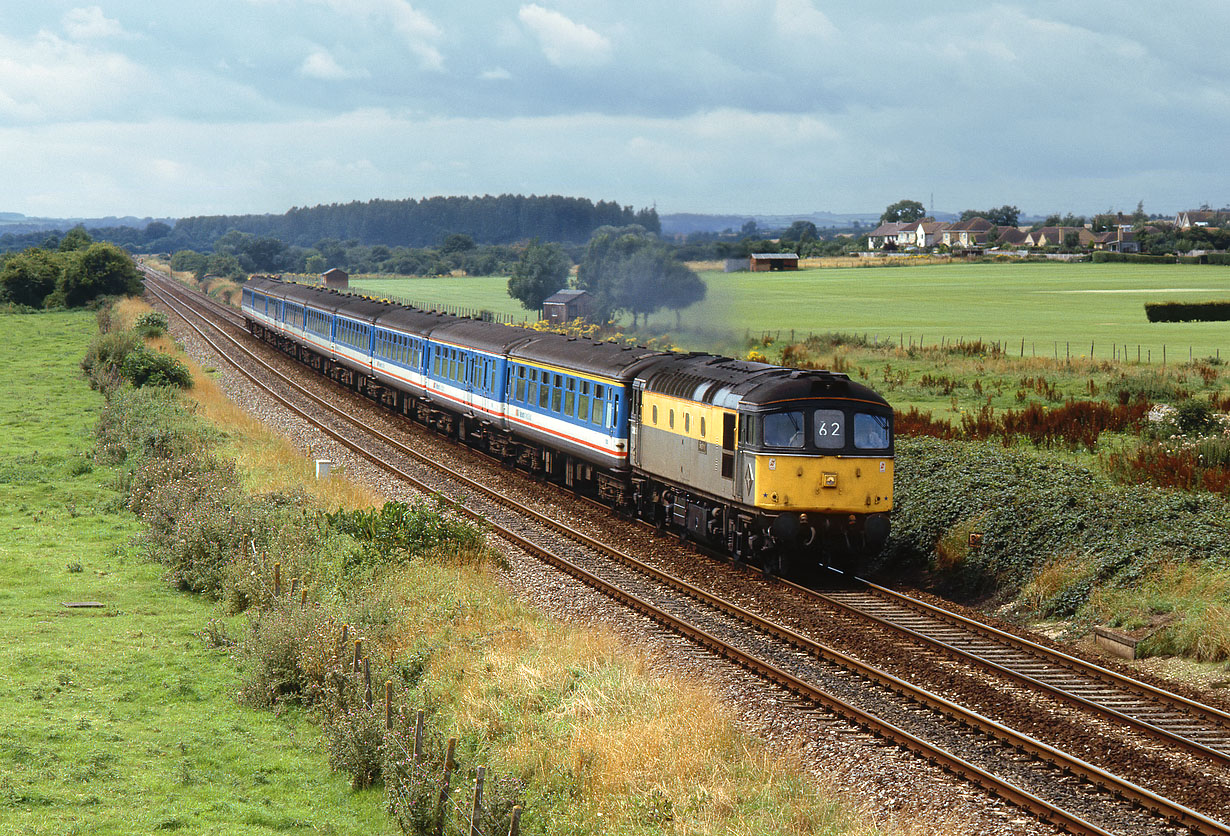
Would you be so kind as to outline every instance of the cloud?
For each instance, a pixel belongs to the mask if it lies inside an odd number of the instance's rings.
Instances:
[[[480,79],[485,81],[500,80],[508,80],[512,78],[512,74],[506,69],[502,67],[496,67],[482,72],[479,76]]]
[[[62,18],[62,24],[69,37],[75,40],[85,40],[119,36],[125,33],[118,21],[106,17],[100,7],[96,6],[83,8],[74,8],[65,13]]]
[[[517,17],[537,38],[546,58],[557,67],[595,67],[608,62],[611,58],[612,48],[609,40],[589,27],[575,22],[558,12],[546,9],[536,4],[521,6]]]
[[[335,81],[367,77],[371,74],[364,68],[352,70],[347,70],[338,63],[329,52],[323,49],[316,49],[304,59],[298,70],[299,74],[305,77],[329,81]]]
[[[143,91],[148,91],[155,86],[146,70],[119,53],[95,50],[85,45],[65,40],[47,32],[40,32],[32,41],[26,42],[0,37],[0,116],[16,121],[37,122],[59,119],[81,119],[119,112]]]
[[[776,0],[772,16],[773,24],[778,34],[796,38],[827,40],[836,33],[836,29],[827,16],[813,6],[811,0]]]
[[[443,70],[445,59],[435,44],[442,36],[441,30],[427,15],[417,10],[407,0],[307,0],[320,5],[324,5],[343,15],[387,21],[393,31],[403,40],[418,59],[422,68],[436,71]]]

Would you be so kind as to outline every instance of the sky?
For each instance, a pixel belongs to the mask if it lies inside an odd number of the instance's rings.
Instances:
[[[1145,209],[1156,213],[1230,203],[1230,49],[1230,2],[1216,0],[1167,5],[1132,2],[829,2],[825,0],[140,0],[0,0],[0,211],[52,217],[155,216],[283,212],[294,206],[439,195],[564,194],[672,212],[756,214],[875,212],[904,197],[947,212],[1012,204],[1029,214]]]

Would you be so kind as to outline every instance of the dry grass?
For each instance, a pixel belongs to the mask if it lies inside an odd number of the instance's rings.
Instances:
[[[188,367],[193,377],[193,387],[185,394],[196,404],[198,415],[225,431],[227,439],[222,452],[236,459],[244,475],[245,487],[254,492],[291,492],[301,490],[316,498],[324,508],[367,508],[382,506],[386,499],[377,492],[334,473],[328,480],[315,480],[314,462],[277,432],[254,418],[229,399],[210,373],[182,352],[170,337],[164,335],[146,341],[151,347],[176,357]],[[127,328],[140,314],[152,309],[140,299],[126,299],[117,304],[117,315]]]
[[[879,834],[868,813],[842,797],[837,777],[817,777],[792,755],[770,751],[733,724],[731,706],[692,681],[658,672],[650,659],[627,646],[627,640],[602,627],[579,627],[552,621],[516,602],[486,573],[416,562],[395,580],[406,616],[397,655],[431,648],[426,700],[447,715],[451,734],[473,735],[489,743],[494,771],[515,774],[554,794],[568,794],[569,802],[552,822],[559,832],[734,834]],[[905,836],[959,832],[951,821],[894,823],[891,832]]]
[[[1203,662],[1220,662],[1230,659],[1230,571],[1210,569],[1176,561],[1165,561],[1130,588],[1099,588],[1092,593],[1089,603],[1090,612],[1097,620],[1131,630],[1154,628],[1144,640],[1138,650],[1148,655],[1181,655]]]
[[[1079,554],[1057,555],[1048,560],[1024,586],[1017,599],[1034,611],[1042,610],[1047,602],[1079,583],[1090,580],[1097,572],[1097,563],[1089,555]]]

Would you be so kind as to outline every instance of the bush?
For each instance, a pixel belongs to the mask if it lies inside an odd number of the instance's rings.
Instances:
[[[151,310],[139,315],[134,323],[133,330],[143,337],[147,338],[160,336],[166,332],[169,326],[169,321],[167,315],[161,311]]]
[[[187,367],[175,358],[142,345],[137,345],[124,359],[120,367],[120,374],[136,387],[151,386],[171,386],[181,388],[190,388],[192,384],[191,374]]]
[[[326,693],[326,688],[339,672],[339,657],[343,656],[345,649],[339,647],[337,625],[316,606],[301,607],[287,600],[270,609],[253,615],[249,636],[244,643],[243,678],[238,698],[247,705],[266,708],[286,703],[309,705],[318,703]]]
[[[422,556],[430,556],[452,564],[477,564],[502,560],[500,553],[486,548],[485,536],[481,529],[470,523],[449,517],[444,501],[438,498],[434,508],[421,501],[410,505],[399,502],[388,502],[378,511],[374,509],[347,510],[341,509],[333,513],[323,513],[318,517],[322,526],[355,538],[362,545],[355,561],[365,566],[395,564]]]
[[[95,336],[87,348],[86,354],[81,362],[81,366],[92,388],[105,393],[111,392],[121,384],[124,378],[122,367],[127,358],[141,343],[140,338],[132,331],[111,331]]]

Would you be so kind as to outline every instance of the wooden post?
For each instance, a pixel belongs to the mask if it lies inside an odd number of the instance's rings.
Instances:
[[[479,829],[479,824],[485,772],[485,766],[478,766],[476,769],[476,780],[470,822],[470,836],[481,836]]]
[[[349,633],[348,624],[342,624],[341,641],[341,648],[345,649],[349,643]]]
[[[300,602],[301,608],[306,606],[307,595],[308,591],[305,583],[301,591],[301,595]]]
[[[362,656],[362,640],[357,638],[354,642],[354,649],[352,665],[352,673],[358,674],[360,670],[360,664]]]
[[[365,685],[364,700],[366,708],[371,709],[373,705],[374,699],[373,691],[371,682],[370,661],[370,657],[364,657],[363,662],[363,669]]]
[[[509,836],[519,836],[519,822],[522,810],[521,805],[517,805],[512,808],[511,815],[511,821],[510,825]]]
[[[449,795],[451,779],[454,766],[454,755],[457,738],[449,738],[447,748],[445,763],[445,770],[437,807],[437,836],[443,836],[444,826],[444,816]]]
[[[281,580],[281,566],[280,562],[275,562],[274,567],[274,592],[275,598],[280,598]]]
[[[298,577],[291,578],[289,594],[290,600],[291,598],[292,602],[296,595],[298,584]]]
[[[385,726],[387,732],[393,730],[393,713],[392,690],[392,684],[391,680],[386,680],[385,685]]]
[[[423,747],[424,721],[424,710],[417,710],[416,715],[414,745],[413,754],[414,762],[416,766],[422,761]]]

